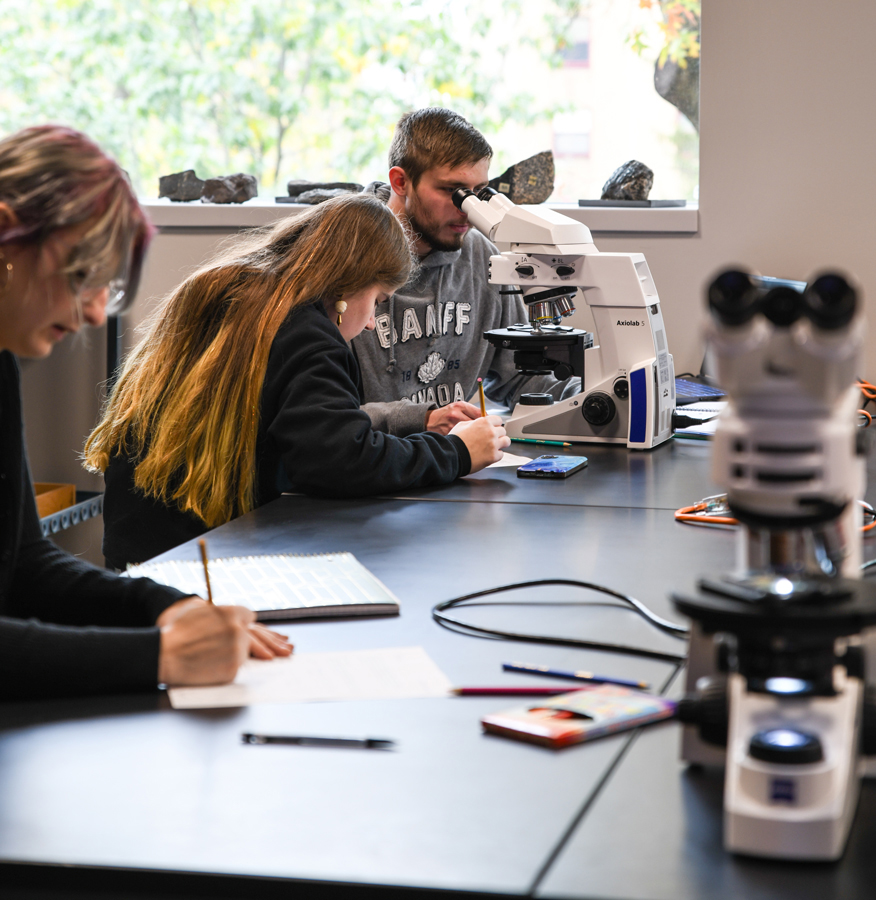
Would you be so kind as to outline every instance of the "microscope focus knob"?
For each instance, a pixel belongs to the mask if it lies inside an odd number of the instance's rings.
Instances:
[[[600,426],[608,424],[614,417],[616,413],[615,403],[609,395],[601,392],[593,392],[582,402],[582,413],[586,421],[593,426]]]
[[[697,726],[700,738],[707,743],[717,746],[726,746],[727,741],[729,716],[727,693],[727,682],[726,675],[700,678],[695,692],[684,696],[679,702],[677,712],[679,720],[683,723]]]

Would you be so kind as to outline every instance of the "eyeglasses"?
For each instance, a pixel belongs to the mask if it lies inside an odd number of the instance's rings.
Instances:
[[[108,298],[106,310],[108,315],[116,315],[124,310],[126,303],[126,280],[122,278],[117,278],[110,281],[108,285]]]
[[[124,310],[127,281],[123,278],[115,278],[106,283],[101,285],[101,278],[96,268],[90,270],[80,269],[68,274],[68,281],[72,294],[81,302],[86,294],[99,292],[105,287],[108,292],[106,311],[108,315],[114,315]]]

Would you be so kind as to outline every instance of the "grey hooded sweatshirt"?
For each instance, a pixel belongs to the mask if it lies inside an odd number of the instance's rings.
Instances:
[[[523,376],[515,369],[512,352],[496,349],[482,336],[485,331],[528,321],[524,302],[516,295],[499,295],[500,286],[488,283],[489,257],[498,253],[497,248],[473,228],[465,237],[460,251],[433,251],[423,259],[412,280],[376,309],[376,330],[364,332],[351,342],[360,366],[363,385],[363,407],[376,427],[399,437],[424,431],[428,411],[462,399],[477,403],[477,378],[483,378],[485,393],[492,402],[511,409],[523,392],[546,392],[561,400],[581,391],[580,378],[559,382],[552,375]],[[365,188],[387,201],[389,186],[376,183]]]

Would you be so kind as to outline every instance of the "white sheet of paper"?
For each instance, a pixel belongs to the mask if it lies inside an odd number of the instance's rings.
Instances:
[[[168,694],[172,706],[177,709],[235,707],[267,702],[297,702],[343,700],[412,698],[447,696],[451,687],[450,681],[420,646],[339,652],[295,653],[290,657],[266,661],[250,659],[242,666],[233,683],[221,686],[169,688]]]
[[[503,451],[503,458],[487,467],[488,468],[494,468],[510,466],[519,466],[527,463],[531,461],[531,458],[516,455],[506,451]]]

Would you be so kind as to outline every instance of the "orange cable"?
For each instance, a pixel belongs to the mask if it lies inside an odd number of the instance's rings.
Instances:
[[[737,519],[727,516],[715,516],[705,515],[700,512],[706,508],[704,503],[700,502],[690,506],[681,508],[675,511],[674,516],[676,521],[685,522],[693,524],[717,524],[734,526],[739,524]],[[863,501],[859,501],[865,508],[865,513],[874,516],[873,521],[861,527],[862,534],[876,529],[876,511]]]
[[[864,396],[869,400],[876,400],[876,386],[869,382],[863,379],[858,379],[857,382],[859,388]]]

